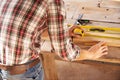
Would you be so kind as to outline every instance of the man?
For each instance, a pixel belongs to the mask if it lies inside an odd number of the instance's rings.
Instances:
[[[41,51],[41,34],[43,33],[44,29],[48,28],[48,32],[54,49],[56,54],[62,58],[62,59],[71,61],[75,60],[92,59],[98,58],[102,56],[107,54],[107,46],[102,46],[106,43],[102,42],[101,42],[91,47],[88,51],[80,49],[78,46],[74,45],[69,37],[68,31],[66,26],[64,22],[65,18],[65,14],[64,3],[62,0],[0,0],[0,63],[1,75],[3,79],[4,80],[43,80],[43,70],[40,62],[38,58]]]

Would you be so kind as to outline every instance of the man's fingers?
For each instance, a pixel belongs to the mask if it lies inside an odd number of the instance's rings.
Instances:
[[[99,53],[101,54],[97,54],[94,56],[94,60],[96,58],[99,58],[103,56],[108,54],[108,52],[106,51],[104,52]]]
[[[101,57],[108,54],[108,52],[103,52],[102,55],[101,53],[99,57]]]
[[[82,34],[78,34],[74,33],[75,28],[76,29],[80,29],[83,33],[85,31],[80,27],[76,25],[77,26],[72,26],[69,30],[69,35],[73,37],[79,38],[83,35]]]
[[[107,46],[103,46],[99,49],[102,51],[104,51],[108,50],[108,47]]]
[[[100,47],[94,55],[95,55],[94,58],[99,58],[107,54],[108,54],[108,47],[107,46],[104,46]]]
[[[72,34],[71,33],[72,37],[79,38],[83,35],[79,34]]]
[[[76,28],[82,30],[84,32],[83,28],[76,26]]]

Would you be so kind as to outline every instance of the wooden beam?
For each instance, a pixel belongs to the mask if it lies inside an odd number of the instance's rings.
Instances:
[[[107,0],[102,0],[102,2],[99,1],[101,0],[83,0],[85,1],[81,0],[77,1],[79,0],[65,0],[66,7],[67,13],[67,18],[70,19],[77,19],[78,15],[80,14],[84,14],[83,18],[81,19],[85,19],[97,21],[111,22],[120,23],[120,14],[119,16],[120,10],[120,3],[117,3],[113,1]],[[100,2],[100,8],[98,5]],[[113,6],[117,6],[117,8],[115,7]],[[103,5],[105,6],[102,6]]]

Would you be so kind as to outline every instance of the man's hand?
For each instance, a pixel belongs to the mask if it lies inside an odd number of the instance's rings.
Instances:
[[[108,47],[107,47],[105,42],[99,42],[98,44],[94,45],[89,49],[87,50],[82,50],[82,48],[80,52],[80,56],[79,56],[74,60],[78,60],[91,59],[96,59],[101,57],[107,54],[108,54]]]
[[[84,30],[80,27],[76,25],[77,26],[72,26],[69,30],[69,35],[72,37],[79,38],[83,35],[79,34],[75,34],[74,31],[76,28],[82,30],[84,33]]]
[[[95,59],[107,54],[108,54],[108,48],[105,42],[99,42],[99,43],[91,47],[88,51],[93,54],[93,59]]]

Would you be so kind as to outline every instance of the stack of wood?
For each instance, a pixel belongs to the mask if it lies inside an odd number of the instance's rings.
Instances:
[[[65,1],[66,9],[67,10],[67,21],[66,21],[68,24],[74,24],[75,21],[76,21],[77,18],[78,18],[79,14],[84,14],[83,17],[81,19],[83,20],[88,20],[92,23],[89,24],[85,26],[82,27],[87,31],[85,31],[85,36],[79,39],[75,39],[75,42],[84,43],[84,42],[87,42],[87,43],[85,43],[86,44],[89,45],[89,44],[92,44],[91,42],[95,43],[97,41],[106,41],[108,43],[109,46],[116,46],[119,47],[120,46],[120,2],[115,0],[64,0]],[[88,27],[89,26],[89,28],[86,29],[86,26]],[[89,44],[87,44],[89,42]]]

